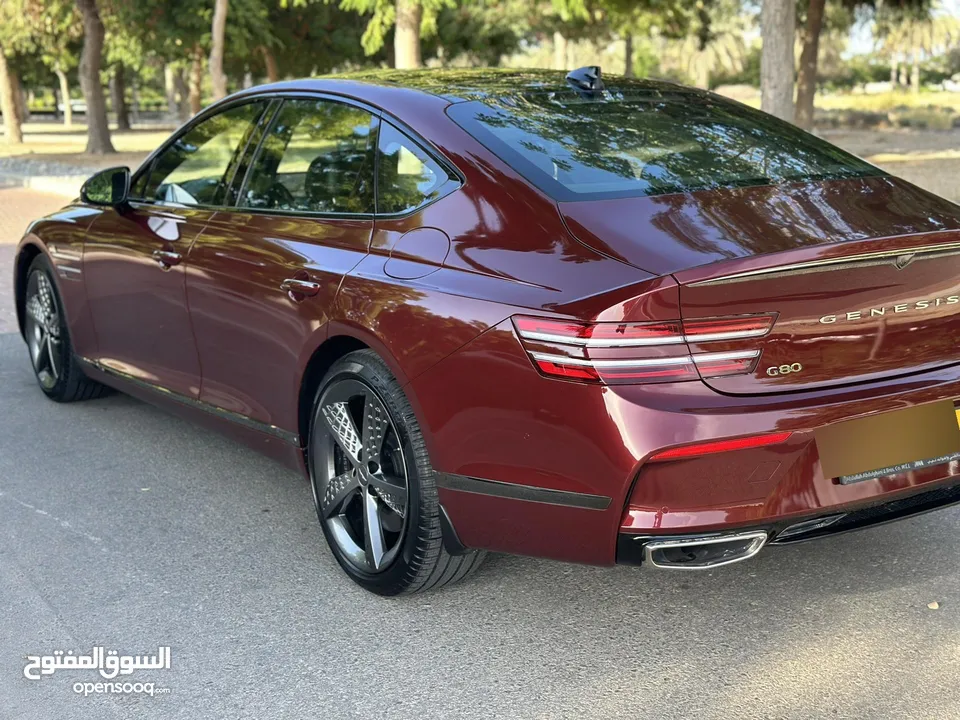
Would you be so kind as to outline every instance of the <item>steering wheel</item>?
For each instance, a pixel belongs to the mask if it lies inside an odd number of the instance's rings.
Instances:
[[[294,209],[296,202],[295,198],[288,188],[278,181],[276,181],[269,186],[265,193],[266,208]]]

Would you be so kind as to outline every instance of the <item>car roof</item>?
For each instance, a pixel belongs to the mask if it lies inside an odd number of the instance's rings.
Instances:
[[[565,81],[566,71],[527,69],[492,69],[478,69],[368,70],[275,83],[256,87],[238,94],[290,91],[330,92],[347,95],[376,104],[392,97],[412,101],[416,95],[444,99],[445,104],[496,97],[518,96],[532,92],[571,91],[570,85]],[[671,81],[629,78],[608,74],[602,78],[608,89],[624,91],[698,92]]]

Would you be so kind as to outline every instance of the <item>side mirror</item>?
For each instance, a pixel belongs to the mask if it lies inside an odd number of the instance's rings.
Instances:
[[[80,196],[82,201],[91,205],[116,207],[126,203],[129,195],[131,178],[130,170],[126,167],[114,167],[102,171],[90,177],[81,187]]]

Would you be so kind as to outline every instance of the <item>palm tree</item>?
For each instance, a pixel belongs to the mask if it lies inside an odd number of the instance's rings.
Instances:
[[[882,43],[881,52],[891,59],[892,66],[906,60],[910,65],[910,84],[912,92],[919,92],[920,84],[920,64],[923,59],[946,51],[960,39],[960,19],[942,11],[937,5],[932,10],[920,11],[892,12],[879,15],[875,24],[875,33]],[[890,78],[894,77],[893,70]]]

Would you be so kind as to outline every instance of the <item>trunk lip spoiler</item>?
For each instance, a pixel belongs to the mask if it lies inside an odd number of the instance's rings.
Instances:
[[[696,287],[737,282],[764,276],[772,276],[837,269],[854,265],[865,266],[887,264],[894,264],[899,268],[906,267],[915,259],[924,259],[960,253],[960,241],[888,250],[874,251],[836,257],[817,259],[742,271],[686,283],[686,287]],[[901,264],[897,262],[901,258],[910,258]]]

